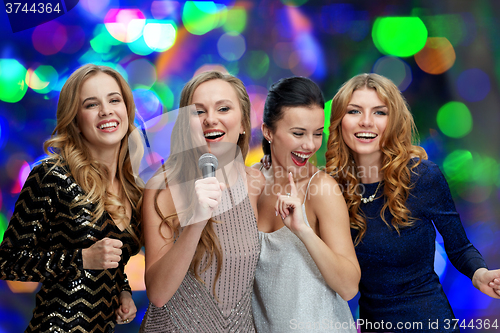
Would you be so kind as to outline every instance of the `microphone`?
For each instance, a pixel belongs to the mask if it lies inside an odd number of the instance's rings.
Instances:
[[[210,153],[205,153],[199,158],[198,165],[202,172],[203,176],[203,178],[211,177],[215,177],[215,172],[218,166],[218,161],[216,156]]]

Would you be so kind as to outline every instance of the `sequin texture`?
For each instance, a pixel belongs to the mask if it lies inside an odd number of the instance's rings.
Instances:
[[[0,279],[41,282],[42,286],[36,297],[36,307],[26,332],[113,332],[115,324],[115,310],[118,306],[120,291],[131,291],[124,272],[124,267],[131,255],[138,253],[139,246],[127,231],[120,231],[106,212],[93,223],[91,219],[92,203],[70,208],[71,203],[84,193],[64,167],[57,167],[49,171],[55,161],[48,160],[33,168],[20,194],[12,217],[0,248]],[[121,261],[118,268],[106,270],[89,270],[83,269],[81,249],[90,247],[95,241],[107,237],[123,241]],[[137,235],[141,234],[138,224],[133,216],[131,225]]]
[[[251,296],[255,269],[260,252],[256,220],[241,176],[235,185],[224,191],[220,204],[214,214],[214,219],[223,223],[214,223],[214,230],[218,237],[223,255],[223,259],[221,274],[215,285],[216,296],[212,294],[212,287],[215,278],[217,265],[215,261],[206,272],[199,273],[205,284],[197,280],[192,272],[188,272],[177,291],[163,307],[156,307],[150,304],[142,323],[141,332],[204,332],[208,333],[237,332],[255,332],[251,308]],[[206,264],[207,256],[201,261],[201,268]]]

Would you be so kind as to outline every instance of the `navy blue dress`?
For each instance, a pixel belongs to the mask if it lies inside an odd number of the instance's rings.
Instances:
[[[400,228],[400,236],[393,227],[389,228],[381,219],[380,214],[384,201],[381,197],[360,207],[367,218],[367,231],[362,241],[356,248],[356,252],[362,272],[360,284],[360,327],[362,332],[460,332],[453,329],[455,317],[434,269],[435,243],[436,234],[434,225],[442,236],[448,257],[454,266],[462,273],[471,278],[477,269],[486,266],[482,257],[475,247],[469,242],[457,212],[446,180],[436,164],[425,159],[414,171],[418,174],[412,174],[412,184],[416,184],[411,191],[406,204],[412,216],[418,219],[412,227]],[[363,197],[367,198],[376,191],[378,183],[366,184]],[[392,216],[387,209],[385,219],[390,223]],[[350,229],[354,241],[358,231]],[[382,192],[382,186],[378,191],[377,198]]]

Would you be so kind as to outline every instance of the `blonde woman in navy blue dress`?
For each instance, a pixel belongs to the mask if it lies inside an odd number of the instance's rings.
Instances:
[[[376,74],[362,74],[352,78],[343,85],[333,99],[327,157],[327,172],[333,175],[344,189],[344,195],[349,211],[352,235],[362,274],[360,284],[360,328],[362,332],[459,332],[454,322],[455,317],[434,269],[436,228],[442,236],[448,257],[456,268],[471,279],[474,286],[489,297],[500,298],[500,270],[488,270],[482,256],[468,240],[451,196],[448,184],[437,165],[428,160],[424,149],[411,144],[415,128],[412,116],[398,88],[388,79]],[[438,323],[438,327],[429,327],[429,323]]]

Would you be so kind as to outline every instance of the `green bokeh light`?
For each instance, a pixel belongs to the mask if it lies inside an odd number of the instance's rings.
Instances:
[[[455,150],[447,156],[443,162],[443,168],[451,187],[458,182],[464,182],[472,179],[471,175],[472,176],[474,168],[473,157],[471,152],[466,150]]]
[[[44,86],[39,89],[35,87],[32,89],[41,94],[46,94],[54,89],[58,82],[59,76],[56,70],[52,66],[46,65],[42,65],[37,68],[32,75],[34,75],[41,81],[45,83]]]
[[[381,53],[401,57],[408,57],[413,55],[420,51],[425,45],[428,34],[427,29],[421,19],[417,17],[380,17],[375,20],[372,32],[372,37],[375,45]]]
[[[0,100],[11,103],[15,103],[19,101],[23,98],[27,91],[28,86],[25,81],[27,71],[25,67],[18,62],[17,60],[13,59],[0,59]]]
[[[294,7],[298,7],[306,3],[309,0],[281,0],[281,2],[285,5]]]
[[[152,90],[156,93],[162,104],[164,109],[163,112],[164,113],[172,110],[174,103],[174,95],[171,89],[165,84],[157,81],[152,87]]]
[[[500,170],[498,162],[494,159],[490,157],[486,156],[483,157],[478,155],[473,154],[474,167],[472,177],[473,181],[482,186],[489,186],[498,182]]]
[[[244,8],[240,7],[235,7],[227,10],[227,18],[223,26],[224,31],[229,32],[233,32],[242,33],[246,27],[247,19],[247,14]]]
[[[265,76],[269,69],[270,59],[266,52],[262,51],[248,51],[249,61],[247,67],[247,72],[249,76],[253,79],[259,79]]]
[[[8,225],[8,222],[4,214],[0,213],[0,243],[3,239],[3,237]]]
[[[327,138],[329,135],[329,130],[330,124],[331,110],[332,100],[330,100],[325,103],[324,113],[325,115],[324,126],[324,130],[323,130]]]
[[[112,46],[122,44],[122,42],[116,39],[112,36],[110,34],[106,28],[104,24],[98,24],[94,30],[94,39],[90,40],[90,44],[93,50],[98,53],[104,54],[109,52]]]
[[[187,1],[183,7],[182,18],[183,23],[187,31],[195,35],[203,35],[219,26],[221,22],[221,18],[228,10],[224,7],[219,7],[212,1]]]
[[[460,138],[465,136],[471,131],[473,122],[472,121],[472,117],[470,112],[466,105],[460,102],[451,101],[447,103],[440,108],[437,115],[437,123],[440,130],[446,135],[453,138]]]

